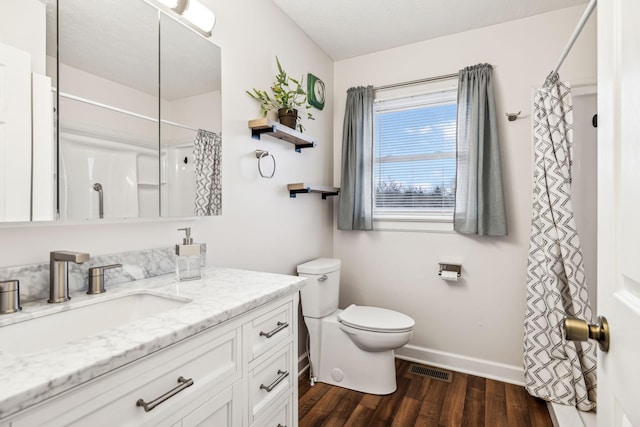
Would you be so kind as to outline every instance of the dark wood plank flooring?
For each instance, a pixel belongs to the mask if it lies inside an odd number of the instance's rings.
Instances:
[[[409,371],[412,363],[396,359],[396,366],[398,390],[394,393],[386,396],[370,395],[321,383],[311,387],[306,373],[299,379],[299,427],[334,427],[353,426],[380,427],[399,426],[472,427],[553,427],[545,402],[530,396],[523,387],[470,375],[454,372],[451,383],[413,374]]]

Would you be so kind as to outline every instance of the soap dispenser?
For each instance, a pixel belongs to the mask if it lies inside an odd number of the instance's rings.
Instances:
[[[178,229],[178,231],[185,231],[185,236],[182,244],[177,244],[175,248],[176,250],[176,279],[179,281],[183,281],[199,279],[201,278],[201,251],[200,244],[193,243],[193,239],[191,237],[191,231],[190,227]]]

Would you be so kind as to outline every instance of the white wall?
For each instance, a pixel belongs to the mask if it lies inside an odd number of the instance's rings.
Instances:
[[[8,44],[31,54],[31,71],[38,74],[44,75],[46,71],[46,13],[44,4],[36,0],[2,0],[0,3],[0,42]],[[15,19],[16,16],[20,16],[20,20]]]
[[[154,118],[158,118],[158,97],[65,64],[59,64],[60,74],[59,88],[62,93],[71,95],[133,112]],[[95,131],[91,133],[121,137],[136,141],[137,143],[147,145],[151,148],[157,146],[157,123],[126,115],[61,96],[60,101],[60,119],[61,129],[69,128]],[[55,58],[47,57],[50,70],[54,70]]]
[[[325,110],[316,114],[316,120],[307,124],[308,132],[317,138],[319,147],[296,153],[290,144],[268,138],[258,141],[252,140],[246,122],[259,116],[259,105],[244,92],[254,87],[267,89],[276,71],[275,57],[276,53],[288,72],[298,76],[311,72],[324,80],[330,91],[333,86],[333,62],[271,2],[260,0],[247,0],[240,2],[222,2],[203,0],[205,4],[214,10],[218,20],[213,39],[222,49],[223,81],[222,85],[223,119],[223,216],[187,221],[163,220],[104,224],[0,226],[0,267],[46,262],[50,251],[61,249],[86,251],[94,255],[115,253],[122,251],[168,246],[180,241],[182,234],[175,229],[190,224],[195,240],[208,243],[208,260],[211,264],[293,274],[298,263],[316,257],[330,254],[332,249],[332,204],[316,195],[302,195],[290,200],[286,189],[286,183],[305,181],[327,184],[331,181],[331,170],[333,115],[330,98]],[[259,178],[254,150],[258,148],[270,150],[278,160],[278,169],[274,178],[269,180]]]
[[[404,312],[416,320],[415,332],[408,349],[400,353],[515,382],[522,381],[523,320],[525,311],[527,254],[530,222],[531,168],[531,101],[533,88],[540,86],[557,61],[585,7],[580,6],[337,62],[334,77],[334,183],[339,185],[342,120],[347,89],[352,86],[372,84],[376,86],[457,72],[461,68],[483,62],[492,64],[499,125],[509,236],[504,238],[482,238],[443,233],[405,232],[352,232],[334,231],[334,256],[343,259],[341,307],[353,303],[382,306]],[[596,17],[592,17],[560,71],[561,79],[574,83],[596,83]],[[441,261],[462,263],[462,281],[450,284],[437,278],[438,265]],[[524,112],[516,122],[507,122],[504,112]]]
[[[593,115],[597,113],[597,97],[593,86],[572,92],[572,98],[574,122],[574,142],[572,177],[572,205],[574,209],[575,220],[580,239],[584,262],[586,280],[593,314],[597,316],[597,183],[597,130],[592,124]]]

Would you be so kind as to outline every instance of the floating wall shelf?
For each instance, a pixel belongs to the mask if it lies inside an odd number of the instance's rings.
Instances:
[[[329,196],[334,196],[339,194],[340,189],[335,187],[318,185],[312,185],[301,183],[295,183],[287,185],[291,198],[295,198],[297,194],[302,193],[321,193],[322,199],[326,199]]]
[[[300,152],[302,148],[316,147],[316,144],[311,137],[279,123],[265,118],[252,120],[247,123],[252,132],[252,138],[259,140],[263,134],[271,136],[275,138],[280,139],[295,145],[295,151]]]

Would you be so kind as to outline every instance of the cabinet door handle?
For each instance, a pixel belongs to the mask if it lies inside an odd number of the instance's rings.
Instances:
[[[286,322],[277,322],[277,327],[271,331],[267,332],[261,331],[259,335],[261,336],[265,336],[266,338],[270,338],[282,330],[288,327],[290,325]]]
[[[285,425],[283,425],[279,423],[277,426],[278,427],[288,427]]]
[[[195,384],[192,378],[186,379],[180,375],[177,380],[179,385],[164,394],[153,400],[147,403],[142,399],[138,399],[135,406],[142,406],[147,413],[152,410],[157,406],[185,389]]]
[[[263,384],[260,385],[260,389],[263,389],[267,391],[267,392],[271,392],[275,387],[289,375],[289,372],[287,371],[278,370],[277,374],[278,373],[279,377],[275,380],[270,385],[266,386]]]

